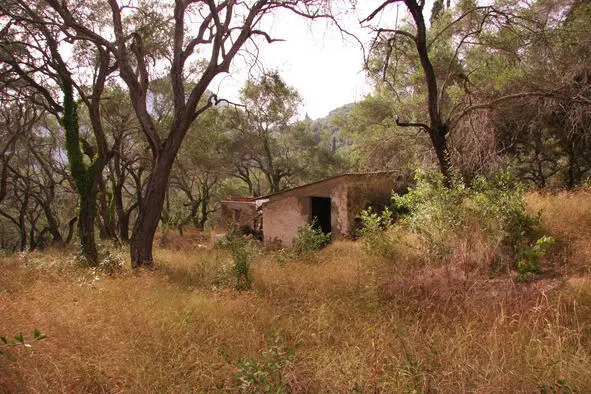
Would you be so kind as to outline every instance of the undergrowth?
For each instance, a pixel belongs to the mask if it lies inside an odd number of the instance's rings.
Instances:
[[[318,264],[309,264],[308,257],[294,258],[281,267],[271,255],[257,251],[248,259],[251,291],[236,291],[235,261],[230,248],[154,249],[156,269],[113,275],[101,274],[98,281],[84,268],[73,265],[70,251],[54,250],[0,257],[0,335],[33,332],[36,326],[48,337],[29,348],[14,345],[0,357],[0,391],[7,392],[519,392],[591,392],[591,282],[584,267],[589,261],[591,198],[580,192],[558,195],[528,194],[526,213],[534,218],[543,207],[538,228],[556,241],[541,258],[542,247],[528,255],[512,255],[514,265],[519,258],[536,260],[540,273],[552,266],[561,275],[534,274],[525,281],[513,281],[518,268],[506,275],[492,275],[490,266],[495,248],[514,253],[501,225],[493,229],[504,237],[496,244],[489,244],[489,227],[473,220],[460,221],[451,251],[441,261],[429,260],[430,251],[421,235],[397,224],[387,230],[396,251],[389,259],[368,254],[363,242],[336,241],[313,254]],[[227,285],[212,286],[224,265]],[[524,246],[534,248],[541,235],[535,234]],[[467,269],[479,262],[483,264],[481,271]],[[472,205],[472,198],[461,202]]]

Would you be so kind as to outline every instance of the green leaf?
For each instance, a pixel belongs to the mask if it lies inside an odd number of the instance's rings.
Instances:
[[[38,339],[41,334],[39,330],[36,327],[34,330],[34,339]]]
[[[23,338],[22,333],[18,333],[20,334],[14,337],[14,338],[17,342],[24,343],[24,339]]]
[[[46,335],[40,335],[37,339],[38,341],[42,340],[46,338]]]
[[[5,337],[0,337],[0,340],[5,344],[7,344],[8,343]]]

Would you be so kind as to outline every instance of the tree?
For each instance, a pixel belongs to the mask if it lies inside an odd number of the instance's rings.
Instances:
[[[110,33],[93,30],[93,25],[70,4],[53,0],[47,1],[65,22],[65,28],[75,33],[78,39],[91,40],[98,46],[106,48],[116,58],[120,76],[126,85],[143,134],[148,142],[153,158],[153,166],[145,186],[131,240],[131,260],[134,267],[153,265],[152,245],[164,200],[165,192],[173,162],[192,122],[200,115],[216,103],[217,97],[207,94],[207,87],[218,74],[229,72],[233,59],[247,42],[256,42],[257,36],[269,42],[275,41],[268,34],[258,28],[264,16],[279,9],[287,9],[302,15],[313,17],[322,17],[318,0],[284,1],[259,0],[246,2],[209,0],[202,2],[177,0],[171,5],[143,3],[133,8],[122,6],[115,0],[109,0],[112,28]],[[173,115],[166,130],[159,130],[150,109],[150,98],[148,94],[151,81],[163,74],[168,74],[173,94]],[[188,90],[185,83],[190,79],[196,81]],[[200,53],[207,54],[205,58],[196,56]],[[189,30],[188,19],[194,28]]]
[[[269,188],[269,192],[274,193],[282,190],[285,179],[295,174],[295,164],[293,158],[292,145],[289,140],[292,130],[293,122],[301,102],[301,98],[295,89],[286,85],[276,71],[262,76],[260,81],[248,80],[241,93],[241,100],[245,107],[244,111],[235,111],[236,117],[233,127],[239,134],[239,139],[247,151],[243,156],[245,160],[264,174]]]
[[[18,231],[18,247],[22,251],[50,245],[62,246],[70,240],[73,223],[71,219],[66,229],[69,230],[67,237],[63,235],[65,219],[71,217],[72,212],[67,208],[71,194],[66,181],[68,177],[59,150],[59,145],[49,123],[50,119],[44,110],[28,100],[13,96],[0,110],[0,125],[7,134],[5,140],[8,144],[4,148],[6,156],[3,171],[5,175],[3,183],[4,201],[0,201],[0,217],[6,220],[7,228],[11,223]],[[12,248],[11,243],[15,237],[7,233],[3,235],[2,247]]]
[[[116,67],[111,62],[111,54],[108,48],[98,42],[88,47],[83,45],[74,47],[77,61],[71,67],[62,54],[64,45],[71,42],[79,42],[67,28],[68,22],[43,2],[31,4],[22,0],[8,0],[0,8],[1,16],[11,19],[3,29],[0,44],[1,60],[5,65],[7,82],[14,87],[34,92],[31,98],[40,97],[43,106],[58,119],[65,132],[65,145],[71,173],[79,197],[78,230],[82,254],[90,265],[97,265],[98,259],[94,231],[97,191],[97,185],[103,169],[112,154],[102,126],[100,112],[100,103],[106,80]],[[83,149],[79,121],[79,102],[75,99],[76,94],[87,109],[97,149]],[[91,76],[90,82],[86,86],[84,78],[89,72]],[[76,80],[72,67],[78,72],[79,80]],[[56,88],[60,91],[62,104],[59,104],[60,98]],[[85,152],[90,160],[85,160]],[[52,7],[54,2],[48,1]]]
[[[491,84],[492,80],[499,95],[506,95],[516,91],[546,90],[552,93],[546,97],[524,96],[499,104],[478,119],[467,117],[471,122],[464,122],[464,128],[472,130],[472,134],[483,136],[497,146],[498,157],[519,175],[540,187],[563,184],[570,188],[580,183],[589,172],[591,137],[589,126],[591,119],[591,84],[588,76],[591,71],[590,43],[587,38],[591,35],[591,5],[578,1],[556,1],[534,3],[523,15],[542,23],[543,31],[521,31],[518,35],[505,33],[487,37],[487,44],[500,49],[507,55],[493,57],[481,48],[473,48],[469,56],[494,66],[471,74],[475,85]]]
[[[530,96],[548,96],[553,93],[547,89],[531,89],[490,96],[476,94],[478,86],[473,85],[472,71],[482,68],[486,69],[486,64],[476,62],[468,55],[475,46],[498,56],[499,49],[490,38],[509,34],[514,41],[519,39],[518,30],[524,30],[541,34],[545,26],[539,20],[522,15],[528,7],[521,5],[494,5],[480,6],[471,1],[460,2],[456,8],[446,10],[442,0],[435,1],[428,28],[424,14],[425,1],[409,0],[388,0],[381,3],[363,22],[370,23],[395,3],[404,3],[411,20],[399,28],[397,19],[394,26],[373,26],[376,35],[367,64],[370,74],[395,91],[396,96],[421,100],[425,109],[426,117],[419,113],[415,113],[416,120],[406,121],[397,118],[396,122],[399,127],[417,127],[425,131],[436,154],[440,170],[449,184],[451,180],[452,159],[448,141],[449,134],[462,121],[476,111],[490,108],[507,101]],[[402,82],[397,74],[401,72],[406,74]],[[412,83],[405,85],[404,79]]]

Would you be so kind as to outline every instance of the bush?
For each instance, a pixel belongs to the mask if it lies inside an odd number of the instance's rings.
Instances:
[[[519,252],[520,258],[516,263],[516,267],[519,273],[515,280],[526,280],[539,270],[539,261],[545,256],[547,249],[555,243],[555,239],[550,236],[544,236],[539,238],[533,246],[526,246],[521,248]]]
[[[367,253],[384,257],[392,257],[394,249],[394,243],[387,232],[393,229],[393,212],[387,208],[380,214],[373,211],[371,207],[366,210],[362,211],[359,217],[361,221],[361,227],[357,232],[362,238],[363,244],[363,248]]]
[[[288,392],[288,388],[287,379],[289,375],[289,371],[295,358],[295,350],[286,347],[283,338],[275,332],[271,332],[267,341],[267,348],[261,351],[260,356],[256,358],[243,358],[237,362],[238,373],[236,376],[241,392],[274,392],[279,393]]]
[[[293,242],[292,252],[296,257],[300,257],[321,249],[329,243],[331,238],[331,233],[323,233],[321,229],[316,224],[315,218],[312,223],[299,228]]]
[[[258,249],[254,240],[250,237],[239,236],[232,233],[230,233],[218,242],[217,246],[228,250],[232,256],[233,262],[233,270],[236,281],[235,288],[238,290],[247,290],[251,288],[250,271],[250,260],[258,253]],[[221,280],[216,284],[220,285],[222,281]]]
[[[393,195],[394,211],[403,217],[402,222],[425,242],[430,256],[440,260],[450,255],[459,236],[469,237],[472,232],[480,231],[483,236],[485,247],[491,249],[496,248],[499,244],[515,256],[520,248],[536,239],[535,227],[539,222],[539,216],[527,215],[523,188],[509,175],[503,174],[490,181],[481,177],[475,178],[470,187],[456,177],[449,188],[444,185],[443,177],[439,174],[428,176],[420,174],[416,178],[416,186],[405,195]]]

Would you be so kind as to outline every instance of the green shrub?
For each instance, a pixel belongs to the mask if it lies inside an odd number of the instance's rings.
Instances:
[[[254,239],[248,236],[245,237],[229,233],[218,242],[217,246],[228,250],[232,256],[233,262],[233,271],[236,279],[235,288],[238,290],[246,290],[251,288],[250,271],[250,260],[259,252]],[[221,285],[223,281],[221,278],[217,285]],[[213,286],[217,286],[215,282]]]
[[[537,240],[533,246],[526,246],[521,248],[519,252],[520,258],[516,263],[516,267],[519,273],[515,280],[526,280],[539,270],[539,262],[545,255],[549,247],[555,243],[555,239],[550,236],[543,236]]]
[[[477,227],[482,231],[488,246],[492,247],[500,242],[514,254],[525,244],[529,243],[536,237],[535,228],[540,219],[527,214],[524,197],[524,189],[508,175],[504,173],[490,181],[481,177],[475,178],[470,187],[456,177],[449,187],[445,186],[443,177],[438,174],[427,176],[420,174],[416,177],[416,186],[405,195],[393,195],[394,212],[403,217],[402,222],[425,242],[431,256],[440,259],[448,256],[451,252],[458,234],[468,234]]]
[[[290,368],[295,358],[295,350],[286,347],[283,338],[275,332],[271,332],[268,340],[266,349],[262,350],[259,357],[255,358],[243,358],[237,362],[238,374],[235,376],[239,383],[239,387],[242,392],[267,392],[284,393],[288,391],[286,379]]]
[[[323,233],[321,229],[316,224],[316,220],[313,220],[313,222],[298,229],[296,236],[293,240],[292,252],[297,258],[311,253],[320,250],[330,242],[331,237],[331,233]]]
[[[387,232],[393,229],[393,212],[387,208],[381,213],[374,212],[370,206],[367,210],[362,211],[359,217],[361,221],[361,227],[357,232],[362,238],[363,248],[367,253],[385,257],[391,257],[394,250],[394,243]]]

